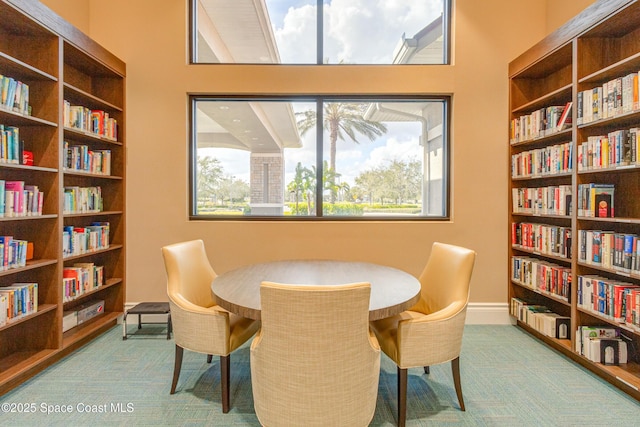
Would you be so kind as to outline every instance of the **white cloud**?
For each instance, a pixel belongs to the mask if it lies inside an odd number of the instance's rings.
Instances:
[[[403,33],[408,37],[412,37],[441,14],[442,8],[442,0],[418,1],[410,0],[333,0],[324,6],[325,18],[325,35],[324,56],[331,63],[337,63],[341,60],[347,63],[390,63],[395,48],[402,38]],[[274,31],[282,62],[287,63],[315,63],[315,43],[316,21],[315,2],[309,1],[307,5],[295,7],[289,7],[282,22],[274,22]],[[271,17],[275,20],[282,16],[283,2],[272,0],[268,2]]]
[[[401,142],[393,138],[390,138],[385,145],[374,149],[367,160],[363,165],[362,169],[365,170],[386,165],[391,161],[395,160],[408,161],[412,161],[422,159],[422,149],[417,140],[407,141]]]

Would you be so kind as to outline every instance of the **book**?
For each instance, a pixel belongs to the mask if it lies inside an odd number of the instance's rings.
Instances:
[[[560,117],[560,118],[557,123],[556,130],[556,131],[560,131],[564,129],[565,128],[570,126],[572,122],[571,115],[571,108],[573,103],[570,100],[565,106]]]
[[[576,352],[590,359],[590,348],[588,344],[590,339],[601,338],[609,339],[611,338],[619,338],[619,329],[608,326],[579,326],[576,335]]]

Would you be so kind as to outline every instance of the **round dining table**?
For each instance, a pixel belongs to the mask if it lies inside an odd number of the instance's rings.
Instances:
[[[264,281],[296,285],[317,285],[328,286],[361,282],[367,282],[371,284],[369,320],[377,320],[392,316],[412,307],[420,298],[420,282],[415,276],[398,269],[373,263],[350,261],[324,260],[289,260],[253,264],[247,265],[224,273],[216,277],[212,283],[212,290],[216,301],[222,308],[241,316],[256,320],[260,320],[260,285]]]

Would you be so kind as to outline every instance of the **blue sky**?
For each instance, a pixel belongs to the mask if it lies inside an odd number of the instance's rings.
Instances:
[[[390,63],[395,49],[404,34],[408,37],[412,37],[441,14],[443,7],[443,0],[324,0],[325,27],[324,56],[331,63],[338,63],[341,59],[346,63]],[[266,0],[282,63],[315,63],[316,0]]]

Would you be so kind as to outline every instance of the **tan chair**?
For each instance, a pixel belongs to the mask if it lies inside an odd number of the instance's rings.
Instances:
[[[404,426],[406,419],[407,368],[424,367],[425,373],[429,374],[429,366],[451,361],[455,387],[461,410],[465,410],[460,381],[459,360],[469,294],[469,285],[476,255],[474,251],[460,247],[436,242],[433,246],[429,259],[420,277],[421,287],[421,297],[418,303],[409,310],[393,317],[371,322],[371,326],[378,339],[383,352],[398,365],[398,426]]]
[[[261,286],[261,328],[251,344],[251,372],[255,411],[261,424],[268,427],[287,426],[344,426],[355,427],[368,425],[374,415],[378,390],[380,359],[380,349],[368,325],[368,311],[370,296],[370,284],[362,283],[332,286],[291,285],[263,282]]]
[[[175,359],[173,380],[170,393],[174,394],[180,373],[184,349],[209,355],[207,360],[210,364],[213,355],[220,355],[222,405],[224,414],[229,411],[230,367],[230,353],[247,341],[259,328],[259,322],[241,317],[228,312],[216,305],[212,295],[211,284],[216,275],[208,260],[203,241],[195,240],[164,246],[162,250],[167,276],[167,287],[175,344]]]

